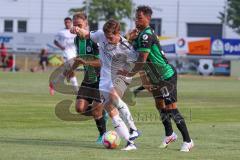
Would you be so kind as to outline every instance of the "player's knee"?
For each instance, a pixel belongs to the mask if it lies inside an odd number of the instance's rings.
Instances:
[[[155,99],[155,105],[157,109],[157,110],[162,111],[160,110],[165,109],[165,103],[163,99]]]
[[[75,105],[76,112],[80,113],[84,113],[88,105],[89,104],[87,104],[80,100],[79,99],[76,103],[76,107]]]
[[[77,105],[76,108],[76,112],[81,113],[85,112],[85,109],[80,106]]]
[[[120,113],[118,111],[117,108],[110,104],[111,105],[106,104],[105,108],[111,118],[112,118]]]

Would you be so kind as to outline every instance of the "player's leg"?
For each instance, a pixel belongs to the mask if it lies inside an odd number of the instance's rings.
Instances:
[[[181,151],[188,152],[189,152],[192,147],[194,146],[193,142],[190,137],[189,134],[186,123],[185,122],[184,118],[181,114],[177,108],[177,103],[173,103],[173,104],[166,105],[167,111],[168,113],[174,121],[178,129],[181,133],[183,138],[183,144],[181,148]]]
[[[77,99],[79,99],[81,105],[81,101],[87,102],[88,106],[82,105],[84,106],[79,105],[79,111],[84,112],[84,115],[89,116],[93,116],[94,119],[99,132],[99,136],[97,140],[97,143],[101,143],[102,136],[106,131],[106,121],[104,117],[103,116],[103,107],[101,103],[100,95],[98,87],[99,87],[98,81],[97,83],[84,83],[84,81],[81,85],[80,90],[79,88]],[[89,105],[90,104],[92,105]],[[81,110],[82,109],[84,110]]]
[[[106,131],[106,121],[104,117],[103,112],[104,112],[102,103],[101,103],[94,101],[93,100],[92,108],[93,106],[92,110],[92,114],[94,118],[95,122],[99,132],[99,135],[97,141],[98,144],[102,144],[102,137],[103,135]]]
[[[123,150],[133,150],[137,148],[132,140],[130,140],[130,134],[128,129],[122,118],[120,117],[119,112],[115,105],[113,105],[114,101],[113,103],[114,100],[111,95],[107,90],[102,90],[100,86],[100,91],[101,93],[104,106],[105,110],[109,113],[108,114],[112,120],[112,124],[115,130],[118,134],[119,136],[123,138],[127,141],[127,145],[126,146]],[[102,88],[104,88],[103,86]]]
[[[114,89],[113,87],[110,93],[112,94],[110,94],[113,101],[113,103],[117,108],[120,114],[120,115],[124,121],[128,126],[130,131],[130,139],[133,140],[139,137],[140,135],[140,133],[137,128],[135,124],[132,116],[128,106],[127,105],[121,98],[124,94],[124,93],[127,88],[128,84],[125,82],[120,78],[116,78],[114,81]]]
[[[83,114],[87,116],[88,116],[87,112],[91,113],[91,110],[88,110],[89,102],[87,100],[83,99],[77,99],[76,101],[76,105],[75,106],[76,112],[81,113],[79,114]]]
[[[167,112],[165,104],[163,99],[159,98],[155,98],[155,105],[157,109],[159,112],[161,120],[165,130],[165,136],[160,146],[160,148],[166,148],[170,143],[175,141],[177,139],[177,135],[173,132],[172,124],[171,123],[171,119]]]
[[[166,81],[165,93],[164,100],[166,107],[167,113],[174,121],[177,127],[181,133],[183,138],[184,143],[183,144],[181,150],[182,151],[188,152],[193,146],[193,143],[189,135],[189,133],[183,116],[182,116],[177,108],[177,77],[176,72],[171,78]]]
[[[71,74],[69,81],[70,79],[70,82],[72,85],[75,92],[76,93],[77,93],[79,89],[78,84],[77,78],[76,77],[74,73],[72,76]],[[69,70],[69,67],[70,69],[74,62],[74,57],[69,57],[68,59],[67,57],[67,62],[65,62],[66,64],[66,69]]]
[[[119,112],[121,117],[128,126],[129,128],[130,135],[130,139],[133,140],[139,137],[140,135],[140,133],[137,128],[134,122],[133,118],[129,109],[126,103],[118,96],[117,92],[113,89],[111,93],[112,101],[113,99],[113,104],[115,105]]]
[[[121,149],[123,150],[127,150],[125,151],[137,149],[133,141],[131,139],[130,141],[130,136],[129,131],[126,125],[122,119],[119,115],[118,109],[116,108],[115,107],[115,106],[110,103],[109,103],[105,105],[105,107],[109,115],[112,119],[112,124],[115,130],[118,134],[121,137],[125,139],[127,143],[125,148]]]

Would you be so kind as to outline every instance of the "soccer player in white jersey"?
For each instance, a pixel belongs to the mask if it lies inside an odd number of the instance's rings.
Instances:
[[[126,89],[132,78],[130,77],[121,76],[117,75],[118,68],[123,68],[131,70],[133,62],[137,60],[138,56],[137,52],[134,51],[132,47],[127,41],[126,39],[120,36],[120,23],[114,20],[108,20],[104,25],[103,30],[99,30],[95,32],[90,32],[81,28],[73,27],[71,30],[72,33],[78,34],[78,36],[85,38],[91,38],[94,42],[99,44],[100,58],[101,66],[100,81],[99,88],[105,107],[109,114],[112,119],[112,123],[117,133],[127,141],[127,146],[122,150],[132,150],[137,149],[133,141],[133,140],[139,136],[139,133],[135,125],[131,114],[127,105],[121,99]],[[130,134],[126,125],[124,121],[128,124],[130,130]]]
[[[76,48],[74,44],[74,38],[77,36],[70,32],[70,30],[72,26],[72,20],[70,17],[66,17],[64,20],[65,28],[57,33],[55,37],[54,43],[58,48],[62,50],[63,54],[64,64],[66,68],[64,69],[68,69],[70,66],[68,65],[72,65],[73,61],[73,60],[77,55]],[[77,93],[78,89],[78,85],[77,78],[73,75],[74,76],[70,77],[70,81],[72,85],[75,92]],[[63,81],[65,77],[63,74],[62,74],[58,76],[56,81],[58,80],[62,80]],[[55,85],[50,83],[50,93],[54,94],[53,90],[54,86]],[[58,82],[54,82],[56,83]]]

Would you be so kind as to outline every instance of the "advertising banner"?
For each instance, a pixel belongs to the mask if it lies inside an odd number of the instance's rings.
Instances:
[[[59,51],[53,43],[54,38],[54,34],[39,34],[29,33],[25,34],[7,33],[3,33],[5,34],[0,34],[0,43],[4,43],[7,47],[8,48],[14,51],[23,52],[38,52],[43,48],[49,49],[47,50],[50,52],[57,52]]]
[[[211,42],[212,42],[211,51],[212,55],[236,55],[240,56],[240,39],[212,39]]]

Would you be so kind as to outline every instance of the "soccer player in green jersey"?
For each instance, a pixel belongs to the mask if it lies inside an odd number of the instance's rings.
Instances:
[[[77,35],[74,42],[76,47],[77,52],[77,56],[71,69],[67,74],[70,77],[73,73],[73,72],[81,63],[84,67],[84,78],[78,92],[76,103],[76,111],[80,113],[89,114],[93,116],[95,120],[97,127],[99,131],[99,136],[97,140],[97,143],[101,144],[103,135],[106,131],[106,123],[103,114],[103,106],[101,103],[99,88],[100,73],[99,54],[98,45],[95,43],[90,39],[82,39],[78,36]],[[81,13],[76,13],[73,17],[73,22],[74,26],[79,26],[77,27],[88,29],[88,25],[87,18],[86,14],[79,12]],[[92,104],[92,106],[88,105]]]
[[[188,152],[192,148],[194,144],[190,137],[186,124],[177,107],[177,74],[173,66],[168,63],[160,46],[159,41],[157,37],[152,29],[149,25],[151,20],[152,10],[149,6],[139,6],[136,11],[136,17],[135,21],[136,25],[136,29],[130,33],[133,45],[135,50],[139,52],[139,56],[138,61],[130,74],[125,70],[119,71],[119,74],[130,76],[132,76],[138,72],[143,68],[146,77],[142,77],[143,83],[152,85],[145,85],[146,89],[152,92],[152,94],[155,100],[155,104],[160,114],[165,130],[165,137],[160,147],[165,149],[169,144],[177,139],[177,135],[173,131],[171,122],[171,118],[173,119],[182,135],[183,139],[183,144],[180,151]]]

